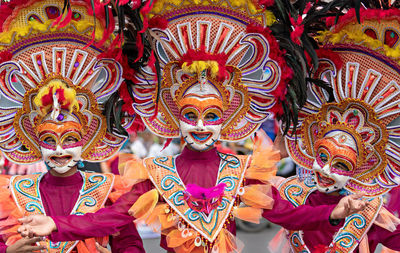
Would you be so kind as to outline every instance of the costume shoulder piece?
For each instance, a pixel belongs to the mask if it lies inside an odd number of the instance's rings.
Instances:
[[[107,128],[107,121],[102,112],[105,103],[110,96],[118,90],[122,81],[122,68],[120,63],[110,58],[103,58],[102,54],[111,44],[112,36],[105,31],[104,11],[94,17],[89,3],[82,1],[68,1],[68,14],[63,13],[63,2],[52,0],[31,0],[21,4],[5,3],[1,5],[0,10],[4,19],[0,21],[0,90],[1,94],[0,105],[0,132],[1,136],[0,149],[11,161],[18,163],[34,163],[41,159],[39,131],[46,127],[51,129],[50,125],[40,127],[41,122],[53,120],[52,126],[72,122],[79,124],[83,134],[82,143],[82,159],[90,161],[102,161],[116,153],[127,138],[111,128]],[[132,122],[132,118],[126,117],[121,120],[124,127],[128,127]],[[103,39],[102,34],[107,34],[107,39]]]
[[[236,157],[224,155],[219,168],[216,185],[225,184],[225,186],[222,199],[214,198],[209,198],[208,203],[187,195],[186,187],[179,176],[176,169],[175,162],[175,157],[167,157],[149,158],[144,161],[149,174],[150,179],[159,192],[171,209],[179,215],[181,222],[186,224],[195,230],[208,241],[213,242],[216,238],[226,222],[230,220],[232,208],[233,208],[244,178],[245,171],[248,165],[249,156],[242,156]],[[205,205],[202,206],[202,201]]]
[[[271,186],[266,181],[276,173],[276,164],[280,159],[279,151],[272,150],[272,142],[262,139],[263,134],[259,133],[256,138],[253,156],[235,156],[227,154],[220,154],[220,163],[215,186],[207,189],[193,184],[185,185],[179,175],[175,163],[175,157],[166,157],[148,158],[143,161],[134,160],[124,161],[122,165],[121,176],[140,181],[147,179],[151,180],[155,189],[149,191],[140,196],[130,210],[131,215],[156,229],[160,229],[159,225],[161,224],[161,233],[165,234],[168,246],[178,252],[202,252],[212,250],[216,252],[231,252],[240,251],[241,245],[227,229],[235,217],[249,222],[258,223],[262,216],[263,209],[272,209],[274,201],[271,195]],[[265,184],[244,185],[246,180],[262,180]],[[239,206],[241,202],[245,204]]]
[[[297,176],[294,176],[289,178],[280,184],[279,189],[281,197],[291,202],[292,205],[296,207],[304,204],[307,199],[307,198],[312,192],[316,190],[315,185],[314,183],[310,183],[306,180],[302,181],[299,180]]]
[[[108,196],[112,189],[114,180],[114,174],[109,174],[91,173],[81,172],[83,183],[79,197],[71,213],[71,214],[82,215],[86,213],[91,213],[95,212],[104,206],[105,201],[107,200]],[[24,216],[36,214],[46,214],[39,189],[40,182],[45,173],[31,175],[17,176],[12,177],[10,181],[10,189],[15,202]],[[74,241],[54,243],[48,240],[41,243],[45,245],[50,252],[70,252],[78,243],[78,241]]]
[[[368,199],[369,203],[368,207],[362,211],[349,216],[345,220],[344,224],[340,230],[336,233],[330,246],[335,252],[342,253],[353,252],[354,249],[358,247],[359,243],[368,232],[370,227],[374,224],[375,220],[378,215],[383,203],[382,197],[378,197],[374,198]],[[295,176],[288,179],[281,184],[279,188],[280,192],[282,198],[287,200],[292,203],[295,207],[305,204],[310,194],[318,189],[315,188],[315,183],[310,183],[306,180],[300,181],[297,176]],[[290,247],[296,253],[312,252],[307,246],[304,241],[302,231],[287,231],[287,235]]]
[[[316,87],[310,87],[306,104],[301,111],[296,131],[286,138],[287,149],[295,162],[306,169],[311,170],[320,163],[318,154],[321,147],[326,147],[335,142],[338,151],[347,156],[355,152],[353,165],[348,164],[348,171],[339,174],[351,178],[343,188],[351,192],[363,192],[369,197],[382,195],[399,184],[400,160],[400,146],[397,140],[400,127],[399,123],[400,79],[399,51],[397,40],[399,27],[399,10],[361,10],[362,24],[358,23],[354,9],[350,10],[344,17],[340,18],[338,24],[329,31],[322,33],[320,39],[324,46],[319,52],[321,60],[314,77],[319,78],[329,83],[332,92]]]

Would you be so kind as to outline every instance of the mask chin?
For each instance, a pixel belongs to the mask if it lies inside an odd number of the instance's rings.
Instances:
[[[322,169],[321,166],[315,161],[314,160],[313,169],[314,175],[314,179],[316,183],[316,187],[318,191],[325,193],[331,193],[343,189],[351,178],[352,177],[337,174],[335,173],[331,173],[330,170],[329,165],[325,165]]]
[[[43,156],[43,159],[47,166],[48,170],[53,170],[59,174],[63,174],[67,172],[76,166],[79,161],[81,160],[82,146],[78,146],[73,148],[63,149],[58,146],[56,150],[53,150],[41,147],[41,151]]]

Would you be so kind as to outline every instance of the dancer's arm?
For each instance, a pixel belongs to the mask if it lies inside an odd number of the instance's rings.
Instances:
[[[141,194],[151,189],[152,185],[150,181],[145,181],[135,185],[131,191],[121,196],[114,204],[109,207],[101,209],[94,213],[88,213],[81,216],[75,215],[50,217],[39,215],[35,215],[24,218],[20,221],[24,224],[18,229],[22,236],[45,236],[50,235],[50,239],[55,242],[60,241],[65,241],[82,240],[88,238],[105,236],[119,232],[125,225],[133,221],[134,218],[129,215],[128,212],[129,208],[133,205]]]
[[[336,205],[323,205],[314,207],[305,205],[295,207],[288,201],[281,198],[278,190],[274,187],[272,187],[272,195],[274,199],[274,204],[272,209],[264,210],[263,217],[270,221],[279,225],[289,230],[320,230],[327,226],[331,226],[329,219],[342,219],[353,213],[357,212],[365,208],[366,202],[356,199],[360,196],[349,196],[344,198]]]

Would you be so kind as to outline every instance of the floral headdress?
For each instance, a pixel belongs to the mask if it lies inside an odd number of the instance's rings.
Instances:
[[[291,156],[297,164],[307,169],[311,169],[316,155],[314,149],[315,142],[331,131],[338,130],[346,132],[352,136],[356,142],[358,154],[357,167],[352,178],[345,187],[350,192],[363,192],[368,196],[379,196],[399,184],[400,166],[400,144],[398,140],[400,125],[399,121],[400,111],[399,107],[400,95],[400,71],[398,42],[400,27],[399,10],[360,10],[361,24],[357,22],[356,10],[351,9],[332,29],[323,33],[319,38],[324,45],[323,51],[321,51],[319,68],[316,72],[315,76],[328,82],[331,87],[331,92],[317,87],[310,88],[306,105],[301,109],[297,130],[292,137],[287,136],[286,143]]]
[[[163,74],[159,86],[154,80],[155,74],[148,68],[143,70],[141,74],[137,75],[136,86],[132,88],[135,99],[133,106],[148,128],[154,133],[167,138],[174,138],[180,136],[178,123],[179,101],[198,80],[209,81],[214,85],[212,93],[216,90],[223,102],[224,108],[223,123],[220,140],[234,141],[247,138],[258,129],[259,125],[273,112],[283,113],[282,97],[286,95],[288,84],[293,77],[293,70],[287,65],[284,52],[280,50],[279,44],[267,27],[276,22],[275,16],[255,1],[204,0],[200,1],[164,1],[160,0],[150,4],[151,10],[147,13],[150,34],[153,39],[153,47]]]
[[[33,0],[29,1],[11,1],[0,6],[1,19],[0,28],[0,90],[1,94],[0,105],[0,150],[12,161],[18,163],[32,163],[41,159],[37,130],[44,119],[60,124],[65,120],[77,122],[82,128],[82,159],[90,161],[103,161],[117,152],[127,137],[107,126],[107,119],[103,114],[104,104],[111,95],[117,91],[122,81],[122,68],[120,63],[111,58],[103,58],[101,54],[111,46],[113,36],[110,36],[114,28],[106,30],[105,12],[97,12],[95,17],[90,3],[83,1],[68,1],[68,12],[63,11],[64,7],[62,2],[54,0]],[[121,121],[123,127],[129,127],[133,118],[124,117]]]

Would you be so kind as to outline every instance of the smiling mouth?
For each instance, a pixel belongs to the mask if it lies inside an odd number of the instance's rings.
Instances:
[[[190,132],[190,134],[194,140],[195,138],[195,140],[200,143],[204,143],[208,141],[211,138],[212,134],[213,133],[207,132]]]
[[[61,167],[61,166],[65,166],[67,164],[72,160],[72,156],[70,155],[65,155],[63,156],[51,156],[50,159],[55,165]]]
[[[334,180],[327,177],[322,176],[319,172],[314,172],[316,173],[316,177],[319,185],[323,187],[327,187],[331,186],[335,184],[335,181]]]

